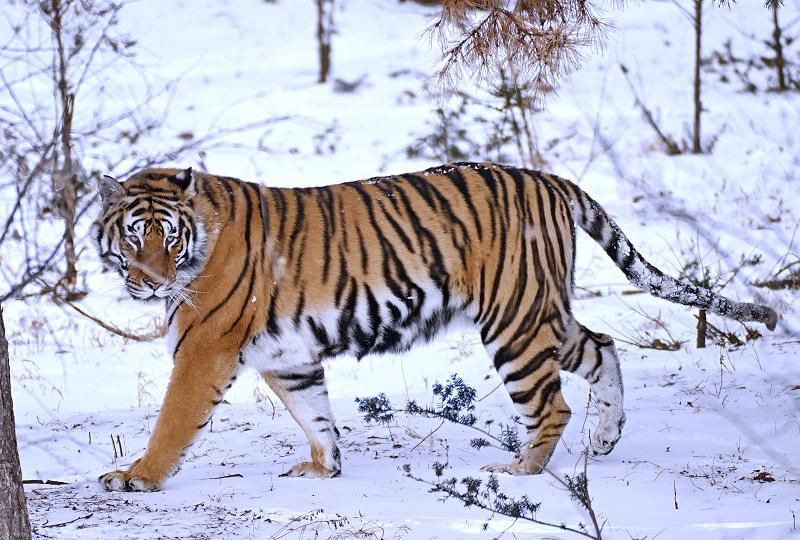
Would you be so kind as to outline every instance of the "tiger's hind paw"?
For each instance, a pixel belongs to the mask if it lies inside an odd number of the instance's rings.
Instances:
[[[610,453],[613,449],[620,437],[615,438],[617,439],[612,438],[608,439],[600,437],[592,437],[591,444],[591,448],[592,452],[595,456],[606,455]]]
[[[320,479],[337,477],[341,475],[341,468],[328,469],[314,462],[302,462],[295,465],[287,472],[280,474],[280,477],[295,477],[316,478]]]
[[[595,432],[591,434],[591,448],[594,455],[606,455],[610,453],[620,439],[622,431],[626,418],[624,412],[615,424],[606,424],[604,427],[601,419],[601,424]]]

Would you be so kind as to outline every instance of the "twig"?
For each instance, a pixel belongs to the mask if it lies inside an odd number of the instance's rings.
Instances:
[[[28,485],[32,484],[41,485],[69,485],[69,482],[65,482],[53,480],[47,480],[34,479],[30,480],[22,480],[23,485]]]
[[[677,499],[677,494],[676,481],[673,482],[674,502],[674,507],[677,511],[679,508],[679,507]]]
[[[501,382],[490,391],[486,394],[480,398],[476,400],[476,402],[480,402],[485,399],[501,387],[505,385]]]
[[[431,431],[424,437],[413,447],[408,451],[410,452],[414,450],[418,447],[426,440],[430,437],[443,426],[445,421],[443,419],[442,421],[437,428]]]
[[[141,335],[133,334],[123,330],[112,324],[107,323],[90,314],[69,300],[61,298],[56,302],[62,303],[70,307],[78,313],[83,316],[94,322],[106,330],[124,338],[139,342],[147,342],[165,336],[167,329],[165,324],[161,324],[158,328],[146,334]]]
[[[213,480],[231,478],[244,478],[242,474],[236,473],[232,474],[224,475],[221,476],[208,478],[207,480]]]
[[[90,519],[93,515],[93,513],[87,515],[78,517],[72,520],[63,523],[43,525],[42,528],[48,528],[63,527],[70,524],[74,523],[80,520]]]
[[[403,413],[409,415],[414,415],[426,418],[433,418],[445,421],[446,420],[457,424],[466,426],[476,431],[497,442],[499,446],[492,444],[489,446],[507,450],[505,442],[488,431],[474,425],[458,422],[441,414],[434,410],[422,409],[410,410],[412,409],[392,409],[391,413]]]
[[[664,133],[660,128],[650,112],[641,100],[638,94],[634,88],[628,76],[628,70],[624,65],[620,65],[620,68],[635,100],[636,105],[642,113],[645,119],[665,146],[666,153],[669,155],[678,155],[683,153],[682,149],[676,144],[674,140]]]

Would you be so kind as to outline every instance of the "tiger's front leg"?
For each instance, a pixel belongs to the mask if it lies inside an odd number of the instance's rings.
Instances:
[[[312,461],[299,463],[280,476],[320,478],[338,477],[341,473],[341,457],[337,442],[339,437],[330,404],[323,365],[312,362],[303,364],[292,365],[283,369],[262,372],[262,376],[306,434],[310,444]]]
[[[237,355],[215,354],[198,346],[191,353],[184,343],[183,354],[177,354],[168,388],[154,428],[143,456],[137,460],[125,471],[119,470],[104,474],[99,479],[102,486],[108,491],[158,491],[166,479],[177,471],[185,452],[195,439],[198,433],[208,422],[215,408],[222,400],[224,392],[229,388],[239,367]]]

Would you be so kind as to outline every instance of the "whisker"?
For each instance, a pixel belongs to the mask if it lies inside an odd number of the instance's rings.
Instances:
[[[116,275],[111,276],[111,275],[101,281],[99,286],[94,290],[99,294],[106,294],[114,292],[118,292],[123,289],[125,284],[124,279]]]
[[[197,291],[190,290],[189,287],[176,287],[170,295],[170,299],[173,303],[177,303],[181,302],[184,303],[192,309],[195,313],[199,313],[196,304],[196,297]]]

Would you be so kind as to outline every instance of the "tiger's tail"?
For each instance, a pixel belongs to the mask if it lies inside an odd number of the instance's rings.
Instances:
[[[719,315],[742,322],[749,321],[764,323],[769,330],[774,330],[777,322],[777,313],[769,307],[753,303],[738,302],[709,290],[690,283],[682,282],[664,273],[643,258],[614,221],[596,201],[570,181],[570,187],[574,193],[572,199],[576,223],[594,239],[621,270],[634,286],[656,297],[675,303],[700,308]]]

